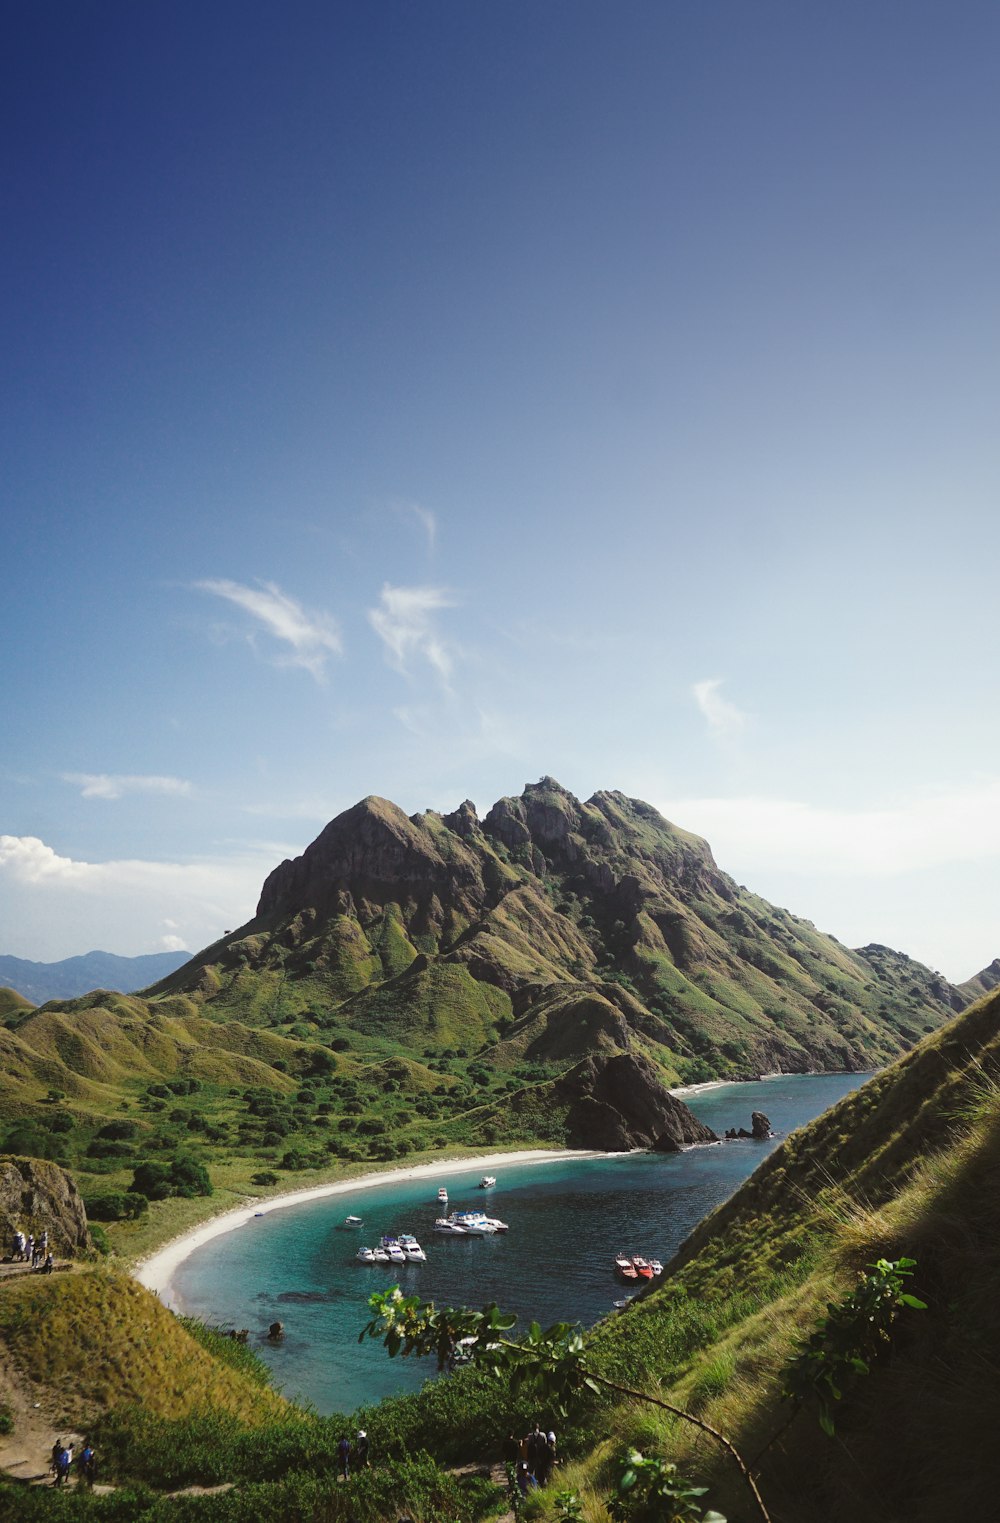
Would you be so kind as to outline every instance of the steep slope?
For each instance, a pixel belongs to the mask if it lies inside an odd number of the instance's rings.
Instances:
[[[675,1082],[785,1070],[872,1068],[907,1049],[965,1003],[965,996],[913,960],[877,945],[854,952],[738,885],[717,867],[707,843],[664,820],[653,807],[615,792],[599,792],[584,804],[547,777],[515,798],[501,799],[481,821],[470,801],[445,817],[431,812],[409,817],[388,801],[369,797],[331,822],[300,858],[280,864],[265,882],[255,918],[159,984],[154,992],[185,991],[204,1001],[206,1012],[276,1026],[306,1015],[363,1045],[379,1039],[422,1050],[493,1049],[501,1063],[516,1051],[553,1066],[585,1055],[596,1001],[616,1007],[632,1043]]]
[[[1000,986],[1000,958],[996,958],[986,968],[969,980],[958,986],[962,994],[970,1000],[976,1000]]]
[[[598,1328],[592,1338],[593,1357],[618,1380],[660,1392],[729,1433],[745,1455],[761,1455],[755,1466],[761,1491],[782,1523],[849,1518],[855,1523],[937,1523],[944,1518],[991,1515],[1000,1472],[996,1448],[988,1439],[998,1414],[994,1372],[1000,1359],[1000,1316],[994,1291],[1000,1260],[1000,990],[781,1145],[733,1197],[702,1223],[669,1266],[663,1286]],[[833,1444],[820,1430],[814,1405],[797,1412],[781,1399],[784,1367],[801,1337],[878,1257],[917,1259],[913,1290],[927,1302],[927,1311],[902,1315],[890,1354],[844,1391]],[[711,1500],[732,1516],[742,1515],[746,1494],[712,1447],[691,1439],[682,1424],[670,1435],[670,1457],[712,1485]],[[598,1431],[650,1446],[650,1427],[641,1437],[642,1410],[626,1405],[602,1414]],[[600,1486],[606,1446],[587,1451],[579,1475]]]

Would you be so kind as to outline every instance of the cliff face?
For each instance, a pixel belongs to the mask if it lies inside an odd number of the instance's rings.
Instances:
[[[333,820],[299,858],[281,863],[265,881],[255,918],[157,987],[199,997],[213,1014],[280,1024],[303,1011],[369,1037],[382,1036],[425,1053],[460,1045],[477,1052],[496,1047],[496,1062],[507,1063],[512,1052],[561,1067],[592,1052],[588,1030],[600,1008],[600,1043],[640,1049],[674,1083],[783,1070],[872,1069],[906,1050],[967,1002],[967,996],[909,958],[876,945],[853,953],[796,915],[770,905],[720,871],[706,842],[668,822],[649,804],[604,790],[583,803],[548,776],[492,806],[482,820],[470,800],[445,816],[431,811],[409,817],[388,801],[369,797]]]
[[[9,1253],[13,1232],[18,1229],[37,1237],[44,1231],[48,1232],[50,1249],[56,1254],[78,1255],[92,1246],[82,1199],[72,1178],[57,1165],[43,1160],[6,1156],[0,1158],[0,1242],[4,1256]]]

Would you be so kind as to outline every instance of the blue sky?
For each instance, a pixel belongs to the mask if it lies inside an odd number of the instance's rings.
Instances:
[[[995,87],[1000,13],[991,3],[564,3],[194,4],[37,4],[8,15],[0,112],[4,159],[0,279],[0,452],[6,598],[0,779],[0,951],[46,961],[99,947],[125,954],[204,944],[252,914],[264,875],[358,797],[380,792],[408,810],[488,804],[548,772],[579,794],[622,788],[707,836],[726,871],[853,945],[882,940],[962,979],[999,955],[1000,719],[995,699],[1000,395],[1000,104]]]

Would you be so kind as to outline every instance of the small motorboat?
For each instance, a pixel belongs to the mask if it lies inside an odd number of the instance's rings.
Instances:
[[[450,1218],[437,1218],[434,1224],[433,1231],[446,1235],[458,1235],[465,1236],[469,1235],[464,1227]]]
[[[373,1250],[373,1261],[382,1264],[387,1264],[391,1262],[389,1253],[385,1248],[379,1247]]]
[[[392,1243],[385,1250],[388,1254],[390,1262],[399,1264],[407,1262],[406,1255],[401,1246],[397,1243]]]
[[[639,1278],[637,1270],[630,1259],[623,1254],[619,1254],[615,1260],[615,1268],[616,1272],[620,1278],[628,1282],[636,1282]]]
[[[654,1272],[648,1261],[644,1258],[640,1256],[633,1256],[632,1263],[634,1269],[640,1279],[651,1280],[654,1276]]]
[[[624,1298],[616,1299],[612,1302],[615,1309],[623,1309],[630,1304],[633,1297],[629,1296]]]
[[[417,1240],[412,1234],[402,1233],[399,1237],[399,1244],[408,1262],[426,1262],[426,1254]]]
[[[663,1271],[663,1267],[662,1262],[657,1259],[651,1259],[649,1262],[654,1277],[658,1277],[662,1275]]]
[[[485,1218],[480,1213],[472,1212],[453,1212],[449,1219],[461,1229],[466,1235],[475,1236],[484,1236],[492,1233],[495,1229],[487,1225]]]
[[[448,1200],[448,1193],[446,1188],[443,1186],[438,1189],[437,1195],[438,1201],[446,1204]]]
[[[348,1215],[342,1223],[342,1227],[349,1229],[362,1226],[362,1218],[355,1215]]]
[[[363,1246],[358,1249],[356,1256],[356,1261],[361,1263],[370,1264],[376,1262],[374,1251],[369,1247]]]
[[[478,1188],[483,1189],[489,1189],[495,1187],[496,1183],[496,1177],[491,1175],[486,1175],[480,1180]]]

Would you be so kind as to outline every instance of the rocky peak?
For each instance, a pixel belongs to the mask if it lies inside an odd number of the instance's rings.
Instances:
[[[300,857],[283,862],[266,879],[256,913],[262,915],[310,907],[328,911],[342,892],[350,893],[355,903],[403,898],[422,900],[439,889],[470,890],[482,897],[482,883],[475,856],[457,845],[445,858],[422,815],[410,820],[394,803],[371,795],[332,820]]]
[[[454,811],[443,816],[444,824],[465,840],[482,833],[475,804],[467,799]]]

